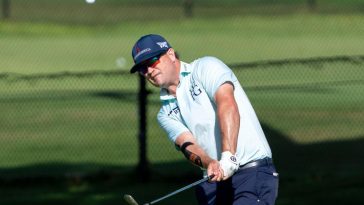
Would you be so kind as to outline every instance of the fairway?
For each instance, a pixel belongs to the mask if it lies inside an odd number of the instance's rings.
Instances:
[[[145,22],[135,21],[129,21],[114,25],[107,26],[103,25],[97,26],[37,23],[32,24],[0,22],[0,35],[1,43],[0,58],[0,72],[7,72],[27,74],[70,71],[71,72],[101,70],[128,70],[132,64],[131,53],[130,49],[139,36],[148,33],[160,33],[168,38],[172,45],[180,54],[183,59],[188,62],[200,57],[207,55],[217,56],[227,63],[236,63],[263,60],[316,57],[320,55],[324,57],[346,55],[361,55],[364,51],[364,17],[360,15],[316,15],[298,14],[296,15],[269,17],[271,16],[242,16],[224,17],[211,21],[205,18],[187,19],[177,21],[173,20],[153,20]],[[122,64],[116,64],[122,58]]]
[[[87,4],[83,1],[12,0],[12,18],[0,22],[0,205],[38,204],[61,204],[80,205],[123,204],[122,194],[130,194],[141,203],[156,199],[201,178],[200,170],[186,161],[156,122],[156,115],[160,109],[159,89],[148,85],[147,120],[147,155],[150,174],[148,183],[142,180],[141,173],[137,168],[140,154],[139,129],[140,120],[138,106],[139,79],[137,75],[129,75],[129,69],[132,65],[131,48],[139,36],[150,33],[158,33],[164,35],[186,63],[204,56],[216,56],[230,66],[241,83],[256,111],[272,149],[273,155],[280,177],[280,187],[277,205],[290,205],[363,204],[363,179],[364,110],[364,16],[362,12],[363,4],[361,0],[339,1],[317,1],[317,10],[310,10],[305,1],[295,0],[259,1],[249,0],[245,1],[231,0],[224,2],[213,0],[196,1],[194,16],[190,18],[185,16],[181,2],[165,0],[150,1],[140,0],[98,0],[93,4]],[[170,198],[159,204],[196,205],[193,188]]]

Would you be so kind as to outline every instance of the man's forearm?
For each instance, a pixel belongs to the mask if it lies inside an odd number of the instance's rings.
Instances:
[[[191,142],[186,142],[181,146],[181,150],[185,157],[193,164],[202,168],[207,168],[209,163],[212,161],[212,160],[199,145],[195,144]]]
[[[200,156],[196,153],[195,153],[190,150],[194,150],[194,148],[190,146],[197,146],[193,144],[195,143],[190,142],[186,142],[180,147],[181,151],[188,160],[194,164],[200,167],[203,167],[202,160]]]
[[[220,120],[221,136],[222,152],[227,151],[229,151],[234,154],[236,153],[237,143],[240,121],[240,117],[238,113],[234,109],[230,107],[231,108],[224,109],[224,111],[221,111],[219,117]]]
[[[194,137],[193,136],[190,132],[187,132],[182,134],[178,137],[176,141],[176,145],[180,148],[181,151],[188,160],[195,165],[203,168],[207,168],[208,165],[211,161],[212,160],[206,153],[197,143]]]
[[[217,107],[217,116],[219,120],[219,124],[221,133],[222,152],[227,151],[232,152],[230,153],[235,154],[237,145],[237,141],[240,125],[240,116],[238,108],[233,94],[234,90],[231,84],[225,84],[220,87],[215,96]]]
[[[213,181],[219,181],[223,179],[223,172],[220,167],[219,161],[213,159],[207,155],[207,154],[198,144],[192,133],[188,132],[185,132],[178,136],[175,142],[176,144],[181,150],[187,159],[195,165],[206,169],[209,176],[215,176],[210,180]]]

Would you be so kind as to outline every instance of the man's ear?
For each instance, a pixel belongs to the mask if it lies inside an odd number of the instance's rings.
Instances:
[[[167,53],[166,53],[173,63],[174,61],[175,63],[176,58],[177,60],[174,49],[173,48],[169,48],[167,51]]]

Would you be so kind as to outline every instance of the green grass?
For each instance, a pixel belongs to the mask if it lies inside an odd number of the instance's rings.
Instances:
[[[87,78],[67,77],[53,80],[47,79],[2,81],[0,101],[2,117],[0,118],[1,144],[0,154],[1,196],[1,204],[22,204],[31,202],[38,204],[107,204],[120,203],[122,193],[132,193],[141,203],[154,199],[178,188],[199,177],[199,170],[188,163],[173,147],[155,121],[155,116],[159,106],[157,89],[149,88],[153,91],[148,108],[148,155],[151,163],[152,174],[150,183],[134,182],[141,177],[133,170],[137,160],[137,127],[136,92],[134,86],[138,83],[135,76],[122,75],[118,76],[96,76]],[[328,194],[326,190],[330,190],[331,201],[348,201],[355,204],[361,199],[354,196],[362,193],[360,173],[363,167],[356,162],[364,156],[360,149],[363,143],[363,97],[361,93],[363,89],[363,63],[340,62],[304,64],[290,64],[279,66],[234,70],[247,92],[263,124],[272,147],[278,169],[281,174],[280,197],[276,204],[291,204],[297,201],[313,204],[327,204],[322,195]],[[165,204],[193,204],[193,191],[189,190],[165,202]]]
[[[290,139],[298,143],[315,143],[323,141],[331,141],[343,139],[349,140],[350,139],[361,138],[364,131],[362,127],[363,117],[362,103],[364,99],[361,94],[363,87],[363,65],[341,64],[334,65],[328,63],[321,69],[306,68],[299,66],[287,66],[286,69],[282,68],[275,68],[272,72],[264,71],[255,71],[254,76],[261,74],[259,78],[250,77],[253,79],[261,79],[263,85],[259,85],[259,80],[257,80],[251,88],[248,82],[246,88],[262,120],[275,128],[288,135]],[[243,75],[242,79],[249,81],[249,75]],[[279,75],[284,77],[277,78]],[[278,81],[271,82],[278,79]]]
[[[299,58],[322,56],[351,55],[358,55],[364,53],[364,24],[363,15],[319,15],[297,14],[286,16],[236,16],[219,18],[212,21],[204,18],[172,20],[131,21],[121,22],[115,25],[99,25],[95,26],[39,23],[9,22],[0,22],[0,38],[1,42],[0,59],[0,72],[35,73],[70,71],[112,70],[129,69],[133,63],[131,57],[131,48],[139,36],[150,33],[159,33],[165,36],[176,50],[180,52],[183,60],[191,61],[198,57],[209,55],[217,56],[227,63],[245,62],[270,59]],[[118,59],[122,59],[123,64],[117,64]]]
[[[304,1],[294,1],[289,11],[280,6],[263,8],[264,16],[254,12],[260,9],[255,8],[247,14],[237,1],[231,1],[232,7],[196,6],[196,17],[191,19],[184,18],[180,6],[171,3],[163,7],[153,6],[148,10],[132,3],[117,6],[116,1],[104,1],[90,7],[79,1],[69,10],[70,0],[54,4],[53,10],[40,7],[45,1],[36,0],[31,4],[27,1],[14,1],[13,19],[0,22],[0,108],[0,204],[120,204],[122,193],[131,193],[142,203],[159,197],[199,178],[199,170],[186,162],[156,123],[155,116],[159,109],[158,89],[148,87],[154,92],[149,96],[148,113],[148,154],[152,172],[150,182],[142,184],[139,173],[134,170],[138,157],[137,75],[106,75],[82,76],[82,72],[128,70],[132,64],[130,49],[139,36],[148,33],[162,33],[187,62],[206,55],[217,56],[228,64],[266,60],[328,56],[364,55],[364,17],[355,11],[351,14],[323,12],[310,13],[302,5]],[[362,151],[364,132],[363,61],[343,62],[339,61],[304,64],[295,63],[246,69],[233,68],[254,106],[266,132],[281,179],[279,205],[298,204],[362,204],[363,164],[359,163],[364,156]],[[192,189],[160,204],[195,205]],[[76,72],[80,75],[61,77],[36,78],[37,74],[61,73],[65,71]],[[361,1],[351,1],[356,7],[360,10]],[[33,75],[29,80],[15,73]],[[332,4],[342,5],[340,1],[331,1]]]
[[[130,165],[137,161],[129,155],[136,155],[137,116],[136,97],[136,92],[131,85],[137,85],[136,77],[118,76],[109,78],[99,77],[80,79],[67,78],[53,81],[46,80],[24,81],[8,83],[3,81],[1,100],[2,109],[1,130],[3,136],[10,136],[1,139],[2,144],[6,144],[0,156],[0,163],[4,166],[12,167],[34,162],[38,163],[56,161],[105,163],[109,164]],[[361,136],[363,132],[362,103],[364,99],[361,94],[364,76],[362,64],[340,63],[324,63],[319,69],[301,65],[292,65],[275,68],[261,68],[249,70],[234,70],[237,74],[253,103],[262,121],[279,130],[293,141],[297,143],[313,143],[330,140],[354,139]],[[157,89],[150,88],[154,94],[150,96],[151,103],[149,107],[149,143],[151,160],[156,162],[171,161],[181,159],[156,123],[155,118],[159,106]]]

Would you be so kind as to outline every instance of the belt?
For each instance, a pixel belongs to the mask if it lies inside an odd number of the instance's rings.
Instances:
[[[251,161],[245,164],[239,166],[239,169],[246,169],[254,167],[263,166],[272,165],[273,163],[272,159],[267,157],[268,158],[265,158],[257,160]]]

